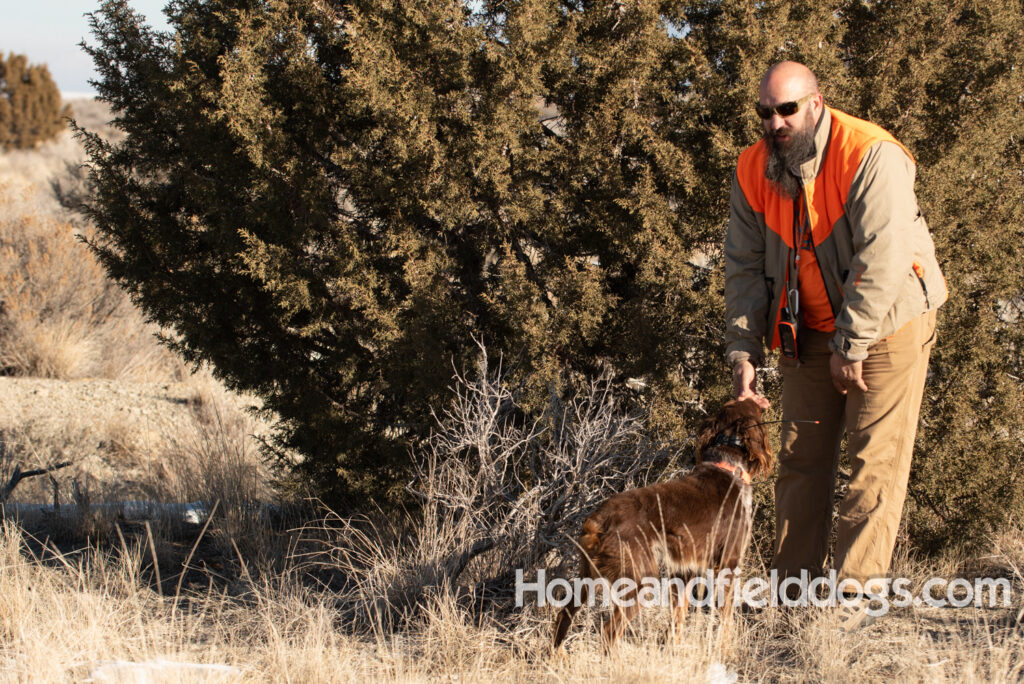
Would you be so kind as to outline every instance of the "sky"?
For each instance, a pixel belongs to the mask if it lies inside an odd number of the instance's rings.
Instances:
[[[87,81],[95,76],[91,59],[78,45],[81,41],[93,42],[85,14],[98,8],[100,0],[20,0],[6,3],[0,23],[0,50],[5,56],[12,52],[26,55],[31,64],[47,63],[52,76],[65,97],[75,97],[94,93],[94,89]],[[130,0],[130,5],[145,16],[149,24],[155,28],[166,28],[161,10],[168,0]]]

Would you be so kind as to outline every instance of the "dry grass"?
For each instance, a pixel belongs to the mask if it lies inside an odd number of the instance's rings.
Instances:
[[[7,681],[68,681],[120,672],[118,661],[149,669],[146,681],[526,680],[867,681],[1018,681],[1024,673],[1024,644],[1017,621],[1024,581],[1024,529],[1013,525],[991,542],[992,553],[978,559],[954,552],[938,558],[914,559],[901,550],[894,571],[919,585],[929,576],[1003,575],[1013,579],[1014,606],[997,610],[899,609],[862,633],[841,634],[833,611],[771,609],[738,617],[733,642],[722,643],[715,614],[691,610],[680,642],[668,642],[668,610],[646,609],[614,655],[601,654],[596,611],[583,609],[562,654],[549,654],[553,610],[514,606],[508,563],[525,563],[528,578],[538,567],[561,568],[565,550],[549,544],[552,526],[542,535],[525,535],[518,511],[532,509],[537,516],[550,508],[547,489],[503,483],[496,475],[525,453],[557,482],[583,476],[603,486],[624,475],[614,448],[594,448],[595,444],[630,445],[627,419],[613,414],[600,386],[592,387],[553,419],[561,439],[542,440],[547,431],[500,420],[504,388],[484,374],[485,381],[463,384],[451,411],[441,419],[433,453],[420,454],[423,471],[417,490],[424,498],[420,514],[356,519],[331,516],[288,532],[252,505],[271,495],[248,436],[254,428],[242,414],[231,414],[222,391],[210,382],[195,386],[192,420],[154,461],[166,469],[162,485],[169,496],[220,501],[209,528],[160,521],[144,526],[134,521],[79,519],[58,535],[51,526],[4,522],[0,530],[0,669]],[[497,543],[462,563],[451,564],[486,536]],[[750,558],[746,575],[766,575],[763,559]],[[233,669],[212,672],[184,669],[185,664],[223,665]],[[462,459],[462,465],[441,465],[440,455]],[[569,518],[587,501],[572,499]]]
[[[55,197],[45,191],[49,188],[51,183],[67,174],[70,167],[74,168],[85,161],[84,151],[70,131],[62,132],[56,139],[41,144],[35,148],[26,150],[11,150],[0,153],[0,180],[17,185],[19,189],[36,188],[43,190],[39,198],[41,208],[48,212],[57,211],[59,206]]]
[[[70,460],[72,466],[56,474],[62,498],[66,501],[74,481],[90,482],[99,501],[140,500],[189,501],[248,496],[265,497],[270,474],[258,451],[258,438],[269,430],[267,424],[254,418],[245,407],[258,402],[233,395],[217,385],[204,371],[179,384],[128,384],[111,381],[67,381],[21,378],[0,378],[0,479],[18,463],[24,470]],[[11,500],[20,503],[50,501],[53,487],[45,476],[19,484]]]
[[[0,154],[0,179],[16,183],[21,186],[35,187],[45,191],[40,194],[39,201],[47,212],[58,211],[57,199],[46,191],[54,181],[62,180],[73,169],[84,163],[86,156],[82,147],[75,139],[70,127],[54,139],[27,150],[7,150]],[[77,98],[67,102],[73,108],[73,117],[82,128],[98,133],[108,139],[116,140],[124,135],[109,125],[109,109],[105,104],[90,98]]]
[[[390,627],[357,619],[346,609],[368,576],[400,576],[402,547],[363,557],[345,570],[361,573],[336,591],[316,586],[292,563],[273,575],[246,566],[231,583],[212,580],[205,590],[198,583],[178,594],[155,592],[144,541],[128,542],[118,551],[32,554],[20,528],[7,521],[0,530],[0,663],[7,681],[62,681],[84,678],[104,661],[223,663],[238,670],[201,681],[485,680],[564,681],[591,679],[610,681],[708,681],[708,675],[733,673],[740,681],[1020,681],[1024,664],[1024,640],[1013,625],[1013,611],[905,609],[854,635],[841,634],[829,610],[783,611],[772,609],[737,620],[737,634],[730,650],[719,641],[715,615],[700,612],[690,613],[681,641],[667,643],[668,611],[646,610],[632,633],[610,657],[601,654],[592,612],[586,610],[563,655],[548,654],[551,614],[545,610],[511,611],[504,605],[475,603],[441,589],[423,594],[403,625]],[[905,563],[901,569],[914,577],[934,570],[923,564]],[[182,672],[174,669],[147,681],[181,681]],[[1006,563],[1020,564],[1019,549],[999,558]],[[1014,594],[1023,589],[1020,575],[1014,577]],[[1008,538],[1020,539],[1020,529],[1007,531]]]
[[[78,183],[76,170],[85,160],[84,150],[69,131],[35,149],[0,153],[0,370],[5,374],[68,379],[88,377],[157,382],[181,379],[186,374],[182,365],[155,341],[155,327],[148,325],[121,290],[112,282],[78,238],[91,229],[75,224],[59,207],[52,189],[53,183]],[[107,125],[108,109],[94,100],[77,100],[72,103],[80,125],[110,137],[118,135]]]
[[[40,380],[16,403],[0,394],[0,468],[33,467],[68,460],[75,464],[57,476],[60,497],[68,501],[74,484],[89,482],[98,502],[109,499],[206,500],[266,497],[258,483],[268,480],[251,435],[267,430],[239,409],[240,399],[229,396],[205,369],[195,375],[156,341],[155,330],[105,272],[79,239],[91,229],[59,208],[50,185],[58,181],[76,182],[69,168],[81,163],[85,153],[69,133],[31,150],[0,153],[0,375],[52,379],[52,383]],[[113,139],[119,134],[108,126],[109,109],[92,99],[71,102],[79,125]],[[43,501],[52,497],[52,484],[43,476],[19,486],[14,500]],[[107,396],[107,405],[98,405],[92,396]],[[128,399],[117,400],[125,387]],[[90,380],[77,385],[63,381]]]

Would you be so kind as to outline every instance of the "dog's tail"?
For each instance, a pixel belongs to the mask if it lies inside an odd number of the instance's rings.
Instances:
[[[571,596],[571,600],[560,610],[555,622],[553,640],[553,649],[557,650],[564,641],[574,616],[579,610],[581,606],[589,601],[589,589],[587,583],[581,583],[579,596]],[[588,559],[586,553],[582,551],[580,563],[580,573],[584,578],[591,576],[588,570],[592,565]]]
[[[600,546],[600,536],[603,531],[602,521],[595,514],[583,524],[583,532],[579,540],[580,552],[579,572],[582,578],[597,578],[599,574],[594,562],[594,556]],[[574,616],[583,604],[589,602],[589,588],[586,582],[580,584],[580,593],[578,597],[574,596],[561,610],[556,619],[553,640],[553,649],[558,649],[561,645],[565,638]]]

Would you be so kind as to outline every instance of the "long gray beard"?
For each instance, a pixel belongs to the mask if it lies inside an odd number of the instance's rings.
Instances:
[[[773,135],[765,134],[766,141],[769,149],[769,153],[765,166],[765,176],[780,195],[791,199],[799,197],[802,187],[802,180],[791,173],[789,168],[809,159],[814,154],[814,128],[812,127],[793,135],[788,149],[784,151],[778,147]]]

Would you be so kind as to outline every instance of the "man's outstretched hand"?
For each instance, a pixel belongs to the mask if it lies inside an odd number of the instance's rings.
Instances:
[[[767,410],[770,406],[770,402],[763,396],[757,393],[756,386],[756,371],[754,365],[749,361],[740,361],[735,364],[733,368],[733,396],[739,400],[753,398],[759,407],[763,410]]]

